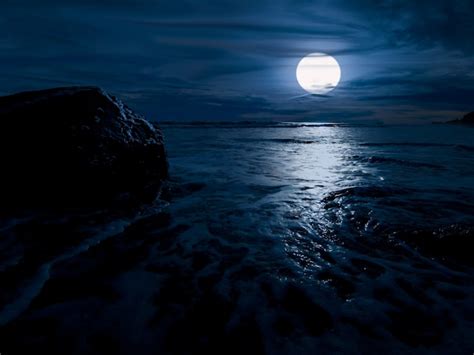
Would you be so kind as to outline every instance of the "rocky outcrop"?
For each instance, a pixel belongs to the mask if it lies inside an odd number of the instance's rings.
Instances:
[[[474,125],[474,111],[463,116],[463,118],[446,122],[448,124],[453,124],[470,125]]]
[[[49,205],[70,207],[107,205],[119,202],[150,202],[157,196],[162,182],[167,176],[167,163],[161,131],[135,113],[118,99],[95,87],[69,87],[22,93],[0,98],[0,160],[3,182],[0,188],[3,205],[36,206],[45,206]]]

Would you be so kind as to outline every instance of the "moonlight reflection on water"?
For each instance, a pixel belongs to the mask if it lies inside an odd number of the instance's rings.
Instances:
[[[472,322],[466,315],[472,310],[474,285],[471,254],[474,219],[474,191],[471,187],[474,168],[470,133],[458,127],[372,127],[307,124],[216,125],[205,126],[168,125],[163,127],[170,163],[172,183],[163,195],[171,201],[140,211],[138,219],[110,221],[110,225],[86,225],[92,241],[117,225],[126,226],[123,233],[102,238],[99,244],[90,242],[78,252],[73,251],[55,257],[56,263],[47,264],[49,272],[41,287],[30,287],[22,299],[33,299],[31,307],[1,333],[18,349],[34,342],[39,331],[56,331],[41,324],[58,324],[66,339],[75,339],[85,344],[98,333],[121,338],[108,340],[128,352],[150,353],[173,350],[184,353],[218,351],[223,343],[238,353],[246,352],[280,354],[313,353],[315,348],[324,353],[380,352],[409,353],[421,347],[441,353],[468,353]],[[63,216],[58,226],[69,235],[76,235],[79,222],[66,222]],[[5,299],[16,300],[16,289],[5,283]],[[10,233],[28,233],[28,223],[22,220]],[[452,130],[443,143],[439,143],[440,130]],[[9,259],[4,257],[4,268],[18,256],[13,248]],[[108,335],[107,324],[121,325]],[[11,280],[20,280],[23,274],[8,274]],[[69,319],[81,319],[79,329]]]

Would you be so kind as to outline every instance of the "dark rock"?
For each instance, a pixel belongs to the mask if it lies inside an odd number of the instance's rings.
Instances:
[[[410,230],[394,234],[424,254],[431,257],[435,257],[439,260],[452,267],[459,267],[463,265],[474,266],[474,261],[470,252],[474,245],[474,230],[471,226],[459,225],[454,224],[449,226],[433,229]]]
[[[126,106],[118,99],[95,87],[71,87],[21,93],[0,98],[0,154],[3,183],[1,188],[2,200],[7,206],[43,206],[48,205],[66,207],[109,205],[118,201],[150,202],[155,198],[168,170],[162,135],[160,131]]]
[[[474,125],[474,112],[471,112],[463,116],[463,118],[449,121],[448,121],[444,123],[451,124],[455,124],[470,125]]]

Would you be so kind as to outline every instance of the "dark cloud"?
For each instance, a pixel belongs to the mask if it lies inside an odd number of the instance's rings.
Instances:
[[[216,95],[208,91],[200,91],[183,89],[177,90],[170,90],[170,88],[162,90],[141,90],[137,92],[123,91],[116,93],[121,97],[125,99],[129,104],[152,120],[173,120],[196,121],[208,120],[221,121],[229,120],[234,121],[241,119],[247,115],[253,115],[258,114],[271,118],[280,115],[290,115],[305,112],[300,110],[281,110],[273,106],[273,104],[261,97],[246,96]],[[189,114],[192,108],[193,113]]]
[[[419,0],[415,1],[397,0],[359,0],[357,1],[344,1],[344,5],[364,19],[365,24],[391,41],[395,45],[405,45],[409,43],[424,48],[436,45],[440,45],[448,49],[460,50],[470,53],[474,52],[474,41],[468,39],[474,37],[474,22],[471,17],[474,12],[474,2],[470,0]]]
[[[250,117],[262,119],[334,120],[386,118],[390,115],[425,119],[434,109],[446,114],[469,109],[474,87],[474,23],[471,15],[474,11],[474,1],[421,0],[415,1],[391,0],[201,0],[103,0],[40,1],[32,0],[3,0],[0,5],[0,93],[64,85],[98,85],[123,96],[139,110],[154,118],[177,119],[246,119]],[[326,97],[304,96],[295,79],[294,72],[298,59],[309,52],[325,52],[335,56],[341,64],[343,74],[340,86]]]

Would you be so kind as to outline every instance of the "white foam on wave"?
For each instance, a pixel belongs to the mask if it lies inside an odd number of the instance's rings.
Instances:
[[[88,250],[92,247],[108,239],[120,235],[129,226],[139,220],[145,218],[151,214],[155,213],[163,207],[161,205],[157,205],[136,216],[128,218],[120,218],[97,228],[96,233],[91,237],[86,239],[76,247],[58,256],[52,260],[42,265],[36,274],[23,289],[19,297],[14,301],[6,305],[0,312],[0,326],[3,326],[20,316],[29,306],[33,300],[37,297],[50,277],[50,271],[55,265],[61,262],[74,257]]]

